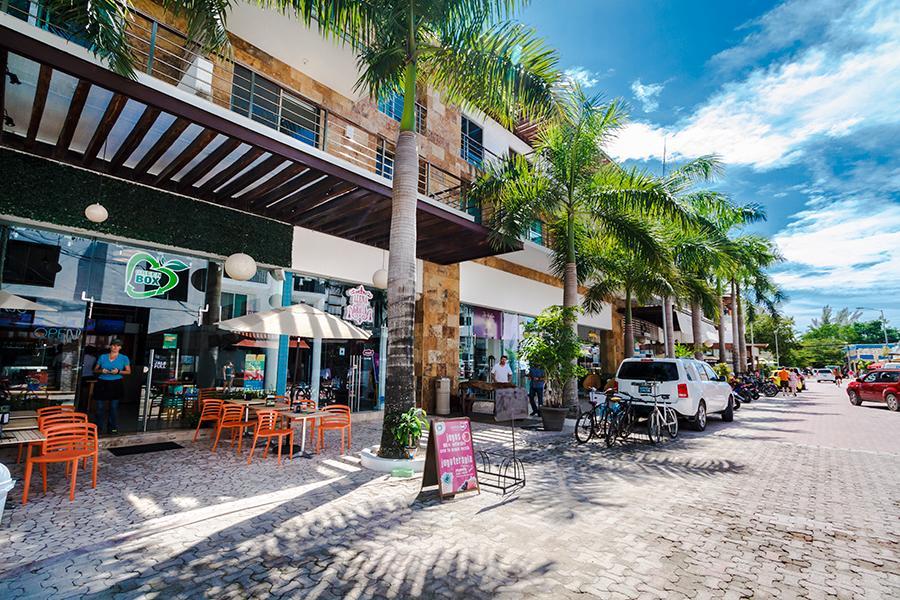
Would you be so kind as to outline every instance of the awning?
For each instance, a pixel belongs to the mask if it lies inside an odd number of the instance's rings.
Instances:
[[[0,104],[13,122],[0,135],[0,145],[143,185],[277,220],[387,250],[390,234],[391,190],[383,179],[356,167],[324,141],[317,148],[230,110],[230,90],[215,90],[207,100],[185,88],[184,83],[138,73],[134,80],[121,77],[100,64],[88,52],[22,20],[0,13],[0,73],[12,73],[19,84],[0,86]],[[419,199],[417,209],[417,257],[441,264],[450,264],[521,249],[522,243],[498,250],[491,245],[489,229],[439,201]]]
[[[269,348],[277,348],[279,344],[278,337],[265,334],[250,332],[236,332],[243,338],[233,345],[236,347]],[[310,349],[310,347],[306,341],[298,338],[290,338],[290,348]]]

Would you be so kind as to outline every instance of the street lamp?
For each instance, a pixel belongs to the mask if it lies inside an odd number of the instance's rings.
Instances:
[[[886,346],[889,345],[888,335],[886,327],[886,321],[883,309],[878,309],[867,307],[856,307],[855,311],[856,310],[865,310],[876,311],[880,313],[880,318],[882,326],[884,338],[884,342]]]

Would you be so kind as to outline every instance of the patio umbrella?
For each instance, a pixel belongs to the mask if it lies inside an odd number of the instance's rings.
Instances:
[[[348,339],[365,340],[370,337],[370,333],[335,316],[305,304],[298,304],[234,318],[217,323],[220,328],[232,331],[260,333],[308,338],[331,339]]]
[[[58,309],[31,301],[3,290],[0,290],[0,309],[11,310],[43,311],[56,312]]]

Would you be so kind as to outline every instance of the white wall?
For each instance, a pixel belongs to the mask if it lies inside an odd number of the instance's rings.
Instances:
[[[492,119],[479,111],[466,110],[462,113],[469,119],[481,125],[483,129],[483,146],[489,152],[501,157],[507,155],[510,148],[520,154],[527,154],[531,152],[531,147],[526,143]],[[490,157],[486,152],[485,160]]]
[[[294,227],[291,270],[300,273],[349,282],[371,285],[373,273],[387,264],[388,253],[377,248],[361,244],[300,227]],[[416,292],[422,293],[422,260],[417,262],[417,273]]]
[[[549,306],[562,304],[562,288],[545,284],[473,262],[460,263],[460,299],[463,303],[534,316]],[[597,315],[580,315],[579,324],[600,329],[612,329],[612,308],[608,305]]]
[[[233,5],[227,23],[229,31],[307,75],[355,101],[363,96],[353,90],[358,75],[354,54],[348,47],[324,38],[315,28],[308,29],[294,18],[243,3]]]

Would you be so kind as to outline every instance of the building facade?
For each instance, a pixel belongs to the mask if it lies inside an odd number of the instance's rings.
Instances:
[[[4,226],[2,289],[51,306],[55,311],[8,312],[0,317],[0,378],[40,393],[89,396],[91,358],[117,336],[137,368],[128,386],[132,428],[147,427],[159,387],[183,389],[222,384],[231,368],[244,388],[283,391],[290,386],[309,386],[312,395],[367,411],[381,407],[386,342],[384,292],[375,287],[372,276],[387,265],[393,151],[403,99],[371,99],[354,88],[359,74],[352,53],[281,15],[246,5],[236,7],[229,21],[233,57],[200,55],[180,33],[185,27],[152,2],[137,2],[127,31],[139,72],[134,81],[117,76],[83,46],[35,2],[12,0],[0,16],[0,59],[5,73],[0,100],[6,114],[0,140],[0,218]],[[491,362],[507,354],[519,382],[524,368],[515,355],[523,326],[545,307],[562,302],[561,282],[551,274],[543,227],[538,221],[519,245],[498,251],[490,244],[489,209],[465,198],[466,186],[487,162],[509,153],[528,154],[529,144],[484,115],[447,105],[434,90],[422,89],[416,109],[420,161],[415,369],[422,405],[432,410],[435,380],[448,377],[455,393],[460,380],[487,377]],[[350,319],[373,333],[367,342],[296,340],[218,331],[218,320],[302,302]],[[609,307],[578,319],[588,365],[601,372],[612,371],[623,353],[620,320]],[[237,251],[252,255],[260,267],[251,281],[234,281],[222,272],[223,259]],[[85,207],[96,202],[108,209],[108,220],[97,224],[85,219]]]

